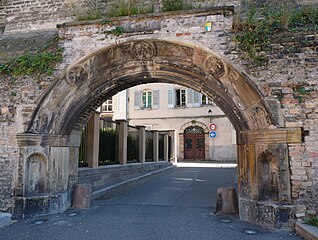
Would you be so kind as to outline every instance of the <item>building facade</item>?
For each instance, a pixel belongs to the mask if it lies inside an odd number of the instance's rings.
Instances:
[[[173,160],[177,160],[200,161],[205,160],[228,161],[236,161],[237,157],[236,142],[236,132],[230,121],[216,105],[204,95],[189,88],[183,87],[179,85],[171,84],[154,83],[139,85],[123,91],[117,94],[103,104],[101,108],[101,112],[102,116],[118,120],[127,119],[131,125],[144,125],[148,130],[169,131],[170,135],[174,140],[174,144],[171,156]]]

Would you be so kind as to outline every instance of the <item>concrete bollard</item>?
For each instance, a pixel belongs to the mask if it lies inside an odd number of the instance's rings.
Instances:
[[[75,187],[73,202],[73,208],[81,208],[79,209],[87,208],[91,208],[93,205],[93,195],[92,188],[91,184],[77,184]]]
[[[222,188],[218,188],[217,193],[216,213],[216,215],[234,215],[238,214],[238,201],[235,188],[231,188],[221,187]]]

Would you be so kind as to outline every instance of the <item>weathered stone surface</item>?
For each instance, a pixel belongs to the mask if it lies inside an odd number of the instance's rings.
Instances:
[[[73,204],[73,208],[79,208],[81,209],[86,208],[91,208],[93,205],[93,197],[92,186],[89,184],[77,184],[75,187],[74,193]]]
[[[238,214],[238,201],[235,188],[228,188],[222,187],[217,189],[217,195],[216,210],[216,214],[219,215],[234,215]]]
[[[55,29],[50,31],[37,31],[25,33],[20,33],[5,35],[0,38],[0,63],[3,63],[12,58],[18,55],[22,55],[26,50],[31,52],[41,48],[46,45],[54,39],[57,35],[57,30]]]

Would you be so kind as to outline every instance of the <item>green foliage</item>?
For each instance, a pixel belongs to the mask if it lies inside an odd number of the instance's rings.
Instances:
[[[121,26],[116,26],[113,30],[105,32],[107,33],[105,34],[112,34],[116,36],[119,36],[125,33],[125,31],[123,27]]]
[[[137,137],[131,136],[133,135],[128,135],[127,140],[127,161],[131,163],[132,162],[138,162],[139,156],[139,149],[138,151],[139,145],[139,138]]]
[[[145,5],[141,1],[131,0],[118,0],[111,5],[110,11],[108,11],[107,16],[110,17],[115,17],[126,16],[142,14],[153,13],[154,11],[154,5],[152,1],[149,3]]]
[[[293,88],[293,97],[298,99],[300,103],[306,102],[304,101],[308,98],[308,94],[314,90],[312,89],[303,87],[302,85],[301,87],[297,87]]]
[[[308,218],[305,222],[307,224],[318,227],[318,217],[312,217]]]
[[[185,9],[184,8],[184,6],[182,0],[165,0],[162,2],[163,6],[163,12],[172,11],[176,11]]]
[[[107,128],[109,129],[104,129],[100,130],[100,134],[99,153],[99,164],[102,165],[111,164],[115,164],[119,162],[116,159],[116,130],[111,128]]]
[[[305,87],[298,87],[300,88],[296,88],[292,89],[295,91],[293,92],[296,92],[301,95],[305,95],[309,93],[310,91],[305,89]]]
[[[101,18],[101,14],[99,9],[98,7],[99,3],[98,0],[89,0],[85,3],[87,4],[79,3],[78,1],[74,0],[69,0],[67,6],[69,11],[71,15],[75,16],[78,21],[91,20],[99,19]]]
[[[57,44],[58,38],[56,39],[46,46],[44,48],[40,49],[33,53],[27,50],[22,56],[18,56],[9,60],[9,61],[3,64],[0,64],[0,74],[5,74],[17,76],[29,75],[38,74],[46,74],[51,75],[53,72],[53,68],[55,64],[63,59],[63,49],[58,47],[57,48]]]
[[[200,8],[201,6],[201,4],[193,5],[195,4],[186,4],[181,0],[163,0],[162,4],[163,4],[162,12],[174,11],[187,10],[187,9]]]
[[[79,159],[78,166],[81,167],[87,167],[88,165],[86,157],[86,143],[87,145],[86,141],[87,129],[85,128],[82,129],[81,140],[81,144],[79,148]]]
[[[287,8],[286,5],[275,9],[271,8],[264,11],[261,16],[256,16],[256,12],[255,8],[250,8],[245,19],[240,19],[241,22],[236,25],[237,35],[236,33],[235,39],[241,49],[245,51],[255,65],[260,66],[267,63],[266,53],[269,49],[270,42],[274,34],[286,31],[301,31],[318,30],[318,8],[308,7],[302,7],[297,9],[291,8]]]

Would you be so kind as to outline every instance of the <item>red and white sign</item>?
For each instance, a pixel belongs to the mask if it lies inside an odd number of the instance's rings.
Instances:
[[[212,131],[216,130],[217,126],[216,128],[216,124],[210,124],[210,130]]]

